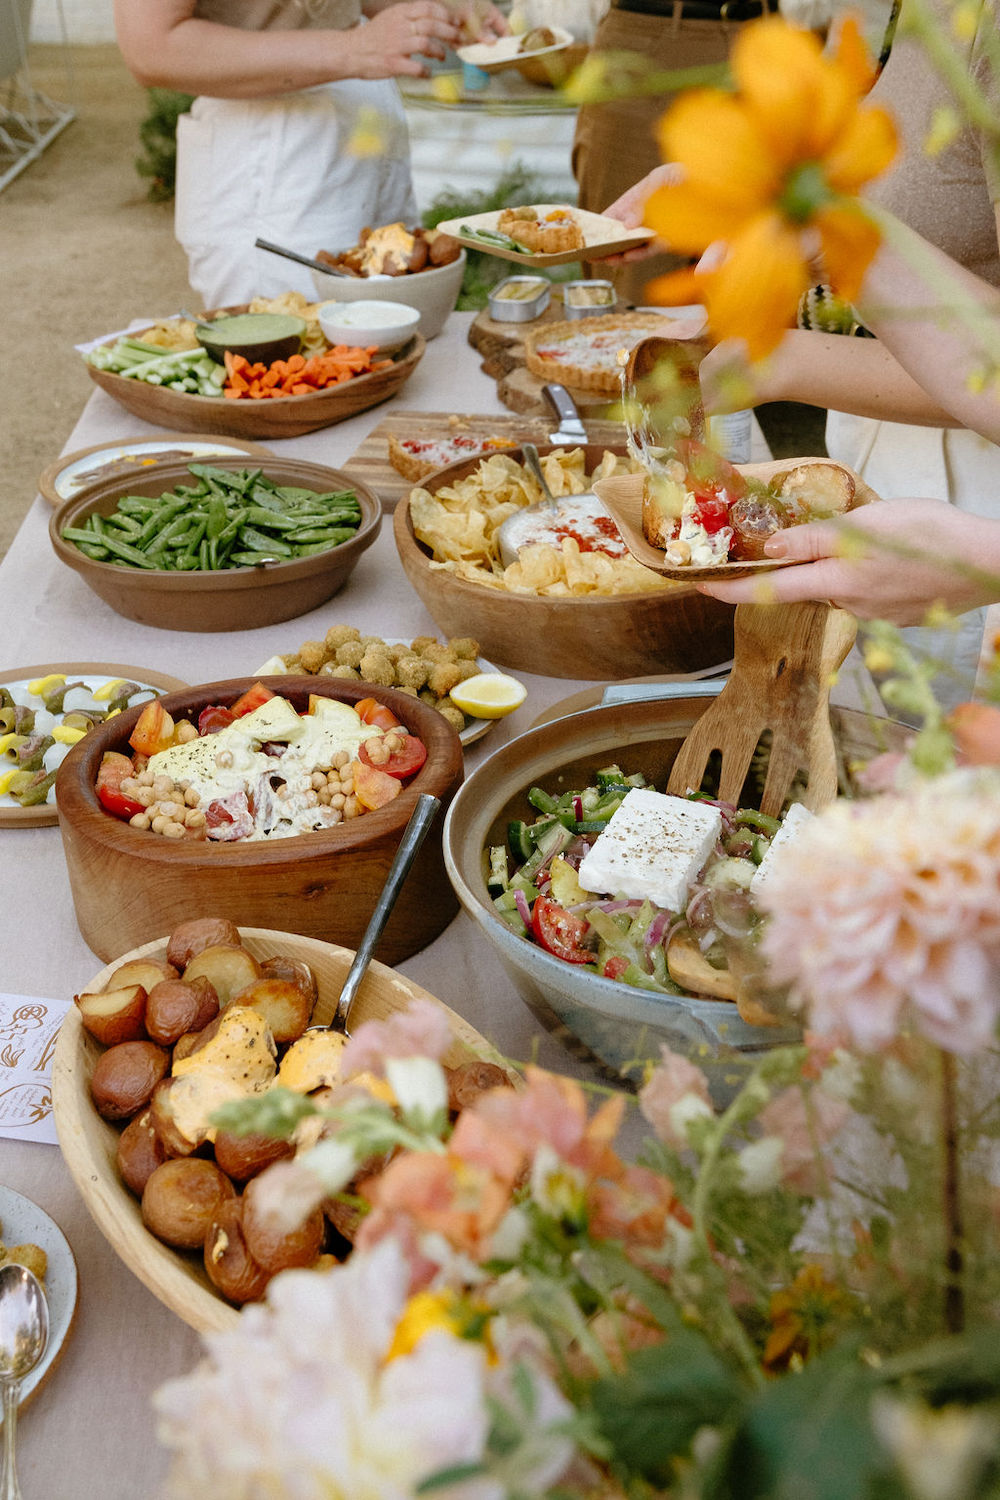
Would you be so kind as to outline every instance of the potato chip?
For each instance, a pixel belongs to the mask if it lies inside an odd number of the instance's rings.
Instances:
[[[531,472],[506,454],[495,454],[481,461],[473,473],[435,492],[417,487],[410,494],[410,514],[416,537],[433,552],[430,567],[446,571],[461,580],[518,594],[551,597],[608,596],[656,591],[671,587],[671,583],[637,563],[630,555],[614,559],[601,552],[583,552],[574,538],[563,538],[560,548],[543,542],[522,548],[516,562],[505,569],[500,558],[497,532],[504,519],[545,497]],[[640,466],[632,459],[606,452],[594,474],[587,476],[585,450],[559,448],[541,458],[543,472],[550,489],[557,498],[590,490],[594,480],[619,472],[636,472]]]

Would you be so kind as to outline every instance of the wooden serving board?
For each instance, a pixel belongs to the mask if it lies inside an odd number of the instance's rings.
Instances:
[[[548,406],[541,392],[546,381],[527,370],[525,362],[525,338],[544,324],[564,321],[566,315],[561,299],[554,295],[547,309],[539,318],[523,323],[500,322],[492,318],[487,310],[480,312],[470,325],[469,342],[483,357],[481,370],[496,380],[499,399],[510,409],[523,415],[547,417]],[[584,416],[608,421],[616,404],[603,394],[567,386]],[[615,313],[630,311],[628,304],[618,303]]]
[[[477,414],[456,415],[451,413],[396,409],[372,429],[362,444],[342,467],[353,481],[367,485],[379,496],[386,511],[392,511],[400,500],[409,494],[415,485],[393,469],[388,456],[388,437],[391,432],[398,438],[438,439],[461,434],[508,438],[513,446],[528,441],[546,445],[558,423],[546,406],[545,414],[533,419]],[[621,423],[603,420],[592,421],[587,417],[589,442],[617,446],[623,445],[625,429]]]

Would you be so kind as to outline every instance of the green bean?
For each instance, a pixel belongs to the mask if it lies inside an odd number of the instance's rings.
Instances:
[[[275,560],[275,555],[273,551],[264,552],[250,551],[239,551],[232,554],[230,560],[231,564],[242,567],[260,566]]]
[[[268,552],[273,555],[292,556],[292,549],[285,541],[270,537],[255,528],[245,524],[240,530],[239,536],[247,549],[262,552]]]
[[[354,529],[346,527],[307,528],[288,535],[287,540],[293,544],[325,542],[329,545],[337,545],[355,535]]]
[[[158,535],[169,521],[187,507],[188,497],[175,497],[155,509],[144,524],[137,540],[137,545],[141,546],[145,545]]]

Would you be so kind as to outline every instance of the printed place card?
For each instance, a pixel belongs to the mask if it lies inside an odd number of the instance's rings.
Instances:
[[[51,1066],[57,1033],[72,1002],[0,993],[0,1137],[58,1144],[51,1108]]]

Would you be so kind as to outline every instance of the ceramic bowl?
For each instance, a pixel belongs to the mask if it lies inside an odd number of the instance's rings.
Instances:
[[[161,464],[135,474],[111,477],[65,502],[50,516],[49,537],[60,560],[79,574],[87,585],[117,613],[145,625],[180,631],[216,632],[254,628],[298,617],[328,600],[344,585],[363,553],[376,540],[381,524],[381,503],[372,490],[337,470],[298,460],[269,457],[256,459],[238,456],[211,458],[214,467],[238,471],[257,466],[278,485],[294,485],[319,491],[354,490],[361,506],[361,521],[356,536],[327,551],[310,556],[252,567],[182,572],[125,567],[91,559],[61,535],[66,527],[79,527],[90,514],[107,515],[114,512],[122,495],[158,496],[192,480],[186,463],[179,461]]]
[[[654,674],[695,671],[729,661],[733,647],[733,607],[700,594],[693,585],[680,583],[665,591],[605,597],[548,597],[510,593],[457,578],[445,570],[431,568],[431,552],[415,538],[408,497],[397,505],[393,519],[394,537],[404,572],[436,622],[447,635],[474,635],[488,660],[512,670],[573,679],[611,680]],[[476,471],[480,458],[449,465],[421,482],[431,493]],[[608,445],[585,445],[588,473],[598,464]],[[520,462],[521,449],[510,449],[504,455]],[[551,446],[539,445],[542,454],[552,451]]]
[[[533,729],[504,745],[468,779],[450,809],[444,832],[446,869],[463,906],[497,954],[519,994],[547,1026],[576,1038],[592,1061],[635,1082],[645,1061],[658,1059],[661,1041],[689,1055],[707,1071],[716,1103],[724,1102],[762,1050],[799,1036],[793,1027],[752,1027],[741,1020],[733,1003],[654,994],[580,970],[514,933],[497,915],[486,886],[485,849],[505,841],[508,820],[537,817],[526,795],[536,783],[550,790],[566,790],[592,782],[597,769],[615,762],[627,773],[641,771],[661,789],[682,740],[711,700],[679,697],[671,699],[634,701],[580,712]],[[832,717],[839,745],[848,758],[869,758],[883,748],[898,748],[910,730],[851,711],[835,710]]]
[[[387,354],[403,346],[416,330],[422,316],[416,308],[392,301],[371,298],[350,303],[332,301],[321,305],[318,315],[323,333],[332,344],[358,345],[363,348],[374,347]]]
[[[92,950],[106,961],[126,947],[146,942],[188,918],[210,913],[253,925],[268,925],[357,947],[419,793],[432,793],[446,806],[463,781],[462,748],[457,734],[436,710],[399,691],[341,679],[287,676],[260,680],[304,712],[313,693],[352,704],[371,695],[389,706],[400,723],[424,742],[428,752],[425,764],[392,803],[332,828],[284,838],[251,842],[176,841],[134,828],[104,811],[96,796],[95,780],[104,752],[125,750],[140,710],[130,710],[96,728],[70,752],[60,767],[56,794],[62,840],[79,929]],[[445,872],[439,824],[425,841],[388,923],[377,953],[385,962],[398,963],[437,937],[458,909]],[[208,704],[232,704],[255,679],[217,682],[162,696],[163,707],[175,719],[196,719]]]
[[[196,325],[195,335],[201,345],[217,363],[223,363],[226,352],[243,356],[251,364],[259,362],[269,364],[277,360],[286,360],[299,351],[306,324],[302,318],[284,314],[248,314],[223,315],[210,322]]]
[[[205,1333],[234,1327],[240,1314],[218,1294],[205,1275],[201,1254],[174,1249],[150,1235],[142,1223],[139,1200],[123,1185],[115,1162],[120,1130],[97,1114],[91,1101],[89,1083],[96,1061],[104,1050],[83,1028],[76,1006],[71,1006],[57,1039],[52,1071],[53,1111],[64,1159],[92,1218],[116,1253],[153,1294],[190,1326]],[[415,998],[430,999],[449,1015],[454,1040],[443,1061],[454,1067],[474,1056],[494,1057],[485,1039],[428,993],[378,962],[373,962],[353,1004],[352,1023],[383,1018],[410,1005]],[[353,954],[346,948],[272,929],[241,927],[242,944],[258,958],[281,955],[307,963],[319,982],[314,1022],[330,1021]],[[115,949],[115,961],[85,987],[90,990],[103,988],[113,969],[130,960],[148,957],[162,958],[167,946],[165,936],[125,953]]]
[[[349,303],[375,298],[399,303],[416,309],[420,314],[419,332],[424,339],[432,339],[440,333],[449,314],[453,311],[461,289],[467,257],[463,249],[457,259],[446,265],[395,277],[387,276],[350,278],[328,275],[316,270],[311,273],[318,298],[340,303]]]

